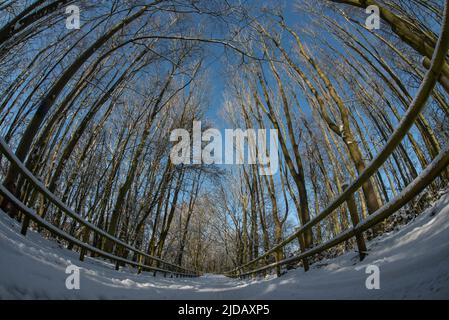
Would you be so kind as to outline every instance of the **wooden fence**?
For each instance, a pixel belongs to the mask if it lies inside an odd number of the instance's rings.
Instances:
[[[29,208],[18,199],[4,186],[0,184],[0,194],[4,197],[21,212],[24,216],[21,233],[25,236],[30,220],[36,223],[41,227],[47,230],[52,234],[65,240],[73,246],[78,246],[80,249],[80,261],[84,260],[85,252],[91,252],[116,262],[116,269],[119,269],[120,264],[130,265],[137,268],[138,272],[147,271],[153,271],[155,276],[158,271],[165,276],[193,277],[201,275],[198,272],[186,269],[182,267],[159,258],[150,255],[126,243],[87,221],[65,204],[39,181],[24,165],[14,154],[2,137],[0,139],[0,151],[9,161],[21,175],[49,201],[65,214],[75,220],[84,227],[82,240],[78,239],[55,226],[44,219],[33,210]],[[114,244],[113,252],[118,252],[126,250],[136,255],[137,259],[134,261],[112,253],[104,251],[89,244],[90,233],[96,233],[103,238],[107,239]],[[149,261],[150,265],[143,263],[144,260]]]
[[[384,220],[405,205],[434,180],[449,164],[449,146],[445,147],[427,168],[397,196],[363,221],[359,222],[354,199],[354,193],[377,172],[401,142],[415,122],[419,114],[423,110],[430,95],[440,77],[442,67],[447,58],[449,46],[449,0],[446,0],[445,9],[439,39],[435,49],[430,67],[427,72],[416,95],[399,124],[383,148],[360,175],[334,200],[321,212],[284,240],[253,260],[225,273],[231,277],[245,277],[257,274],[275,268],[279,268],[284,265],[294,263],[335,246],[355,236],[361,260],[366,250],[363,232]],[[287,245],[296,240],[301,241],[303,234],[324,219],[330,216],[338,207],[346,202],[350,211],[353,227],[341,233],[332,239],[315,247],[307,249],[293,257],[265,265],[264,261],[270,256],[281,250]]]

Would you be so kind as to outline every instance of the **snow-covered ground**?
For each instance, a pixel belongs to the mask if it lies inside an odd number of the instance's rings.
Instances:
[[[207,275],[199,278],[185,279],[155,277],[147,273],[138,275],[131,269],[114,270],[113,265],[103,261],[88,258],[83,262],[78,261],[78,254],[64,249],[56,242],[43,239],[39,234],[30,231],[26,237],[20,236],[19,225],[0,211],[0,298],[5,299],[17,298],[22,299],[216,299],[373,299],[391,298],[395,299],[430,298],[449,299],[449,194],[445,194],[434,206],[397,232],[385,235],[381,238],[369,243],[369,254],[362,263],[358,261],[356,252],[351,252],[332,260],[322,261],[306,273],[299,269],[290,271],[280,278],[268,277],[264,279],[243,281],[231,279],[218,275]],[[72,263],[81,268],[80,290],[67,290],[65,284],[67,275],[64,270]],[[365,286],[366,277],[365,268],[373,263],[380,268],[380,290],[368,290]]]

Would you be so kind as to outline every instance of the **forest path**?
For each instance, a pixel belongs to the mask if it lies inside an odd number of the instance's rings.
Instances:
[[[0,298],[5,299],[15,298],[54,299],[125,299],[281,299],[322,298],[326,299],[345,298],[376,298],[449,298],[449,194],[446,194],[433,206],[407,225],[394,232],[368,243],[369,254],[363,262],[359,262],[355,252],[349,252],[337,258],[323,261],[314,265],[310,271],[305,273],[300,269],[290,271],[279,279],[271,276],[264,279],[254,280],[231,279],[221,275],[208,274],[198,278],[165,278],[161,276],[153,277],[151,273],[136,274],[134,269],[123,268],[118,272],[114,270],[113,264],[97,259],[88,258],[83,262],[79,261],[77,252],[69,251],[56,242],[44,239],[37,233],[30,230],[26,238],[20,235],[20,226],[0,211]],[[68,275],[64,271],[72,262],[80,268],[80,290],[68,290],[64,284]],[[367,290],[364,283],[368,276],[365,272],[367,266],[374,264],[380,268],[380,290]]]

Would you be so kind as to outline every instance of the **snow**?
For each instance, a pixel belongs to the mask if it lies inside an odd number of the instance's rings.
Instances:
[[[353,251],[334,259],[317,262],[306,274],[302,269],[291,270],[280,278],[269,276],[263,279],[247,280],[231,279],[221,275],[206,275],[202,277],[186,279],[155,277],[150,273],[137,274],[133,268],[123,268],[117,272],[112,263],[88,257],[82,262],[78,260],[78,253],[67,250],[55,241],[42,238],[38,233],[30,230],[25,238],[19,234],[20,226],[0,211],[0,299],[221,299],[406,299],[449,299],[449,194],[445,194],[434,206],[400,229],[368,243],[369,253],[363,262],[359,262],[357,253]],[[65,281],[68,276],[65,272],[66,267],[72,263],[80,267],[80,290],[66,290]],[[376,264],[380,269],[380,290],[367,290],[364,283],[369,275],[365,273],[366,266]]]

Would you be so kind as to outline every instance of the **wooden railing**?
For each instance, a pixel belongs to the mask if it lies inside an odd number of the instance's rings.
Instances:
[[[313,248],[308,249],[293,257],[255,268],[256,263],[263,264],[263,260],[274,254],[295,240],[300,239],[305,232],[333,213],[338,207],[346,202],[350,210],[354,210],[353,199],[354,193],[377,172],[401,142],[412,126],[423,109],[440,76],[442,67],[446,59],[449,47],[449,0],[446,0],[444,14],[439,39],[433,55],[431,66],[427,72],[415,97],[399,124],[383,148],[360,175],[334,200],[321,212],[284,240],[253,260],[225,273],[231,277],[244,277],[257,274],[287,264],[294,263],[335,246],[355,236],[361,259],[365,250],[362,232],[374,226],[388,217],[402,207],[432,182],[449,164],[449,147],[444,148],[427,168],[395,198],[361,222],[353,220],[353,227],[330,240]],[[357,213],[352,212],[351,217]]]
[[[198,272],[184,268],[180,266],[166,261],[160,258],[152,256],[126,243],[87,221],[65,204],[39,181],[24,165],[14,154],[2,137],[0,140],[0,151],[9,161],[14,168],[24,177],[49,201],[65,214],[75,220],[84,227],[84,235],[82,241],[60,229],[44,219],[33,210],[29,208],[23,203],[3,185],[0,185],[0,194],[4,197],[24,215],[21,232],[25,235],[30,220],[35,222],[41,227],[47,230],[52,234],[65,240],[70,244],[80,248],[80,260],[84,260],[84,257],[87,251],[94,253],[98,255],[116,262],[116,269],[119,269],[120,264],[126,264],[138,268],[138,272],[144,271],[161,272],[164,276],[171,275],[183,277],[193,277],[201,275]],[[115,247],[112,251],[119,252],[118,248],[128,250],[136,255],[136,261],[130,260],[112,253],[104,251],[89,244],[89,235],[91,232],[96,234],[111,241]],[[151,262],[151,265],[143,264],[143,260]]]

